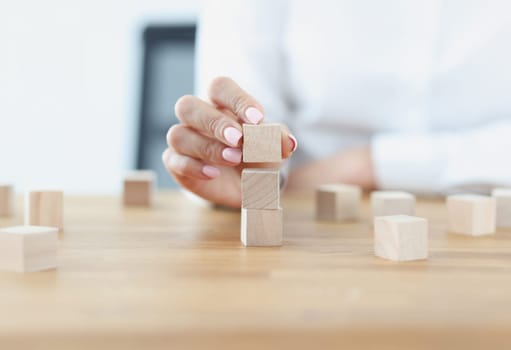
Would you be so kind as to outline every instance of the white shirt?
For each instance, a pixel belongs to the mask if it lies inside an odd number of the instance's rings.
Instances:
[[[380,1],[364,0],[340,1],[331,0],[297,1],[256,0],[247,1],[207,1],[199,25],[197,71],[198,94],[204,97],[209,82],[216,76],[230,76],[264,106],[266,120],[286,123],[299,141],[299,149],[292,158],[291,166],[328,156],[357,145],[370,143],[378,186],[385,189],[403,189],[422,193],[445,192],[462,189],[487,190],[494,186],[511,186],[511,1],[427,0]]]

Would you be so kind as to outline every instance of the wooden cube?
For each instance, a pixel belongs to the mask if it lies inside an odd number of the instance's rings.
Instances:
[[[242,178],[241,182],[242,190],[242,207],[250,209],[278,209],[280,200],[280,177],[278,169],[249,169],[247,168],[242,170]]]
[[[143,170],[131,172],[124,178],[123,200],[124,205],[128,207],[148,207],[152,206],[156,175],[153,171]]]
[[[511,188],[497,188],[492,191],[492,195],[496,200],[496,226],[504,228],[511,228]]]
[[[279,162],[282,160],[281,139],[281,126],[278,124],[261,124],[259,125],[243,124],[243,162],[247,163],[262,162]]]
[[[477,236],[494,233],[496,228],[496,202],[495,198],[485,196],[469,194],[460,194],[447,197],[448,227],[449,232],[473,236]]]
[[[6,185],[0,184],[0,217],[7,217],[11,215],[13,210],[12,211],[13,205],[13,189],[11,185]]]
[[[428,227],[427,220],[422,218],[405,215],[393,215],[391,216],[381,216],[374,218],[374,252],[376,256],[395,261],[409,261],[427,259],[428,255]]]
[[[371,193],[371,204],[373,217],[395,215],[415,215],[415,206],[416,200],[414,195],[406,192],[398,191],[376,191]]]
[[[316,219],[322,221],[337,221],[356,220],[359,216],[359,210],[361,198],[361,188],[357,186],[340,184],[327,184],[319,187],[316,191]]]
[[[63,231],[63,191],[35,191],[27,191],[25,199],[25,225],[39,226],[54,227],[58,228],[59,232]]]
[[[1,229],[0,232],[0,269],[9,271],[28,272],[57,268],[57,257],[58,229],[54,227],[30,226],[17,226]]]
[[[242,208],[241,219],[241,241],[246,246],[278,246],[282,245],[283,220],[281,208],[275,210],[265,209],[252,209]]]

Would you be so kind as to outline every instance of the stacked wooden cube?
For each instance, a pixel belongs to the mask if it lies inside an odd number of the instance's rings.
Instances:
[[[242,172],[241,186],[242,194],[241,225],[241,241],[246,246],[278,246],[282,244],[283,218],[282,208],[280,206],[280,174],[278,168],[245,168]],[[281,127],[277,124],[248,125],[243,126],[243,163],[279,163],[281,159]]]

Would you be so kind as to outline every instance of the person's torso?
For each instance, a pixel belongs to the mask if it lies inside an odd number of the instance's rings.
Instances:
[[[391,131],[440,130],[469,127],[504,118],[511,118],[511,41],[511,2],[450,0],[446,1],[338,1],[318,0],[314,2],[304,1],[292,1],[288,15],[284,50],[289,69],[289,88],[296,105],[295,123],[301,131],[303,140],[317,140],[317,133],[326,135],[322,140],[329,149],[367,139],[374,132]],[[342,142],[336,135],[342,129],[346,137]]]

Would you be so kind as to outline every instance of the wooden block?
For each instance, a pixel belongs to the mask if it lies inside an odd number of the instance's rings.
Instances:
[[[56,227],[61,233],[63,230],[63,191],[27,191],[25,199],[25,225]]]
[[[414,195],[406,192],[398,191],[376,191],[371,193],[371,204],[373,217],[395,215],[415,215],[415,204],[416,200]]]
[[[57,257],[58,229],[54,227],[30,226],[16,226],[7,228],[0,229],[0,269],[9,271],[28,272],[57,268]]]
[[[511,228],[511,188],[497,188],[492,191],[492,195],[496,200],[496,226],[504,228]]]
[[[381,216],[374,218],[374,252],[376,256],[395,261],[409,261],[427,259],[428,255],[428,224],[426,219],[405,215],[394,215],[390,216]]]
[[[148,207],[152,206],[156,175],[153,171],[143,170],[131,172],[127,175],[124,180],[123,201],[124,205],[130,207],[130,206],[141,207]]]
[[[242,207],[250,209],[278,209],[280,200],[280,177],[278,169],[249,169],[247,168],[242,171],[241,183],[242,187]]]
[[[281,126],[278,124],[263,124],[259,125],[243,124],[243,162],[247,163],[260,162],[279,162],[282,160],[281,139]]]
[[[241,241],[246,246],[278,246],[282,245],[282,233],[283,229],[282,214],[282,209],[280,208],[275,210],[263,209],[250,209],[242,208],[241,221]]]
[[[13,211],[13,189],[11,185],[4,185],[0,184],[0,217],[7,217],[11,215]]]
[[[330,184],[320,186],[316,191],[316,219],[322,221],[337,221],[356,220],[359,216],[359,210],[361,198],[361,188],[357,186],[340,184]]]
[[[447,197],[448,227],[448,231],[454,233],[476,236],[494,233],[496,228],[496,202],[495,198],[486,196],[467,194],[460,194]]]

